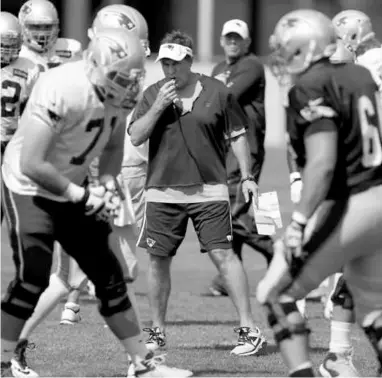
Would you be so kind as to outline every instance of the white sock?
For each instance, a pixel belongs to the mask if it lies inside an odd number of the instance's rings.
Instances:
[[[1,340],[1,362],[9,362],[13,356],[14,355],[14,351],[16,347],[17,343],[17,341],[10,341],[2,339]]]
[[[336,321],[331,321],[331,332],[329,348],[330,352],[337,353],[342,353],[351,352],[352,350],[351,331],[352,323]]]
[[[146,357],[150,352],[146,347],[145,342],[143,339],[142,334],[139,334],[139,335],[127,338],[123,340],[121,340],[122,345],[124,346],[125,350],[129,355],[131,359],[134,364],[137,362],[144,360]]]
[[[313,365],[312,364],[310,361],[306,361],[308,362],[305,362],[301,364],[292,370],[290,370],[289,375],[289,376],[295,372],[298,372],[296,371],[312,368]]]
[[[79,312],[80,308],[80,305],[76,303],[72,302],[67,302],[65,305],[65,309],[69,309],[76,313]]]

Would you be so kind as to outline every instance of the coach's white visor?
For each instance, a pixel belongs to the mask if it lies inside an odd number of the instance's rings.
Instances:
[[[187,56],[193,57],[193,50],[188,47],[179,44],[171,43],[161,44],[159,51],[156,61],[157,62],[161,60],[166,58],[169,59],[176,61],[181,61]]]

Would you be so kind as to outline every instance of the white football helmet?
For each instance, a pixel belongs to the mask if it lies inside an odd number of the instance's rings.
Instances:
[[[368,40],[375,37],[370,18],[364,13],[360,11],[356,10],[346,10],[339,13],[333,18],[332,22],[338,37],[342,39],[345,45],[350,51],[355,52],[359,45]]]
[[[22,30],[18,20],[15,16],[8,12],[3,12],[3,10],[0,14],[0,36],[1,48],[0,52],[1,56],[1,65],[7,65],[14,61],[18,58],[21,49],[22,43]]]
[[[49,0],[28,0],[20,9],[18,17],[23,31],[24,43],[33,50],[39,53],[44,53],[50,50],[56,41],[59,33],[59,20],[57,11],[54,5]]]
[[[92,84],[96,86],[99,92],[105,100],[105,102],[117,107],[132,109],[136,104],[142,91],[142,86],[144,75],[145,54],[140,41],[136,35],[123,28],[106,28],[97,32],[93,37],[84,53],[84,57],[86,63],[88,77]]]
[[[88,31],[88,35],[90,39],[100,30],[104,28],[109,28],[122,27],[137,34],[145,50],[146,56],[149,56],[151,53],[149,45],[148,32],[148,26],[146,20],[140,12],[134,8],[126,5],[117,4],[103,7],[97,14],[92,24],[92,26]]]
[[[306,70],[314,63],[324,58],[328,58],[336,51],[336,35],[330,19],[322,13],[315,10],[306,9],[301,9],[286,14],[279,20],[269,41],[270,47],[273,52],[270,62],[272,70],[277,77],[289,77],[300,74]]]

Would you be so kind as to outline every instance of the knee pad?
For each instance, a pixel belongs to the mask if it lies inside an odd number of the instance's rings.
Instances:
[[[32,284],[27,283],[20,280],[21,279],[15,278],[9,285],[6,293],[2,300],[1,305],[2,310],[7,313],[19,319],[26,320],[30,318],[33,313],[39,299],[39,298],[47,286],[43,287],[38,287]]]
[[[265,305],[268,312],[267,316],[269,324],[273,331],[276,342],[279,343],[282,341],[293,337],[293,335],[300,335],[309,334],[310,330],[306,326],[305,321],[301,315],[297,307],[296,302],[288,302],[284,303],[268,303]]]
[[[380,311],[375,311],[366,316],[363,322],[362,326],[365,332],[377,354],[377,356],[379,363],[379,370],[378,374],[382,375],[382,310],[378,310]]]
[[[99,301],[99,311],[101,315],[105,317],[109,317],[114,315],[120,312],[126,311],[132,307],[130,300],[127,293],[126,283],[122,279],[121,281],[107,286],[101,289],[96,285],[96,295]]]
[[[349,290],[345,280],[343,276],[341,276],[338,280],[334,291],[331,297],[331,301],[333,302],[333,305],[340,306],[344,309],[349,310],[353,310],[354,308],[354,304],[352,296]]]

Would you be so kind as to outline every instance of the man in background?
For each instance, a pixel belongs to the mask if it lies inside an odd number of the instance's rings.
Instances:
[[[247,133],[252,161],[251,166],[251,173],[258,183],[265,156],[264,144],[266,123],[265,124],[265,77],[264,66],[254,54],[249,52],[251,41],[248,25],[242,20],[233,19],[226,22],[223,26],[220,42],[225,54],[225,60],[215,66],[211,75],[225,84],[228,88],[230,93],[236,97],[248,118],[248,128]],[[242,248],[245,243],[263,255],[269,263],[272,253],[272,240],[269,236],[259,235],[253,217],[248,214],[252,203],[246,203],[240,188],[242,179],[238,162],[230,145],[226,162],[232,216],[233,238],[233,250],[242,262]],[[221,276],[217,275],[209,289],[213,296],[229,295],[228,294]]]

